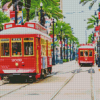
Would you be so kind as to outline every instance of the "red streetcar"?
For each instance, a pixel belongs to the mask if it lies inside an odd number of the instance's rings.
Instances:
[[[9,23],[4,25],[5,30],[1,31],[0,34],[0,77],[2,78],[6,76],[11,80],[14,76],[25,76],[25,79],[33,81],[33,80],[42,77],[40,76],[45,77],[47,74],[52,72],[52,64],[51,47],[51,43],[52,41],[50,36],[48,36],[47,31],[44,27],[37,23],[30,23],[28,22],[23,25],[16,25],[13,23]],[[24,79],[23,77],[22,79]]]
[[[81,66],[86,64],[93,65],[94,65],[95,61],[95,53],[94,55],[95,52],[94,47],[91,45],[81,45],[83,46],[79,47],[78,52],[78,62],[80,66],[81,64]]]

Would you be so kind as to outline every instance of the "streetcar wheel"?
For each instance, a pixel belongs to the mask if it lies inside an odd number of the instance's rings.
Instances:
[[[52,67],[48,68],[50,69],[49,73],[51,74],[52,72]]]
[[[29,78],[28,82],[31,83],[35,82],[36,80],[35,76],[31,77],[33,78]]]

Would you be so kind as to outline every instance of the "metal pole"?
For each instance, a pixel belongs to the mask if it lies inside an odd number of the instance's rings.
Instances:
[[[17,0],[15,0],[15,24],[17,24]]]
[[[65,58],[65,37],[64,39],[64,60]]]
[[[41,26],[42,24],[42,5],[41,8],[40,12],[41,10]]]
[[[73,41],[73,61],[74,59],[74,39]]]
[[[55,54],[54,45],[54,18],[53,21],[53,54],[52,65],[55,65],[55,57],[54,52]]]
[[[62,58],[62,29],[61,31],[61,60]]]
[[[86,37],[86,45],[87,43],[87,33],[85,29]]]
[[[100,41],[100,27],[99,29],[99,43]],[[100,46],[99,48],[99,53],[98,51],[100,57]],[[98,25],[98,27],[99,27],[99,26]]]
[[[71,60],[71,39],[70,41],[70,62]]]
[[[68,35],[67,37],[67,63],[68,61]]]

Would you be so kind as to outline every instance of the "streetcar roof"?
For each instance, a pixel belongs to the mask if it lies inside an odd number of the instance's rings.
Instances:
[[[80,48],[79,46],[79,50],[81,48],[89,48],[87,49],[92,48],[94,49],[94,47],[92,46],[81,46]]]
[[[45,36],[49,38],[52,38],[46,34],[35,29],[33,29],[25,27],[14,27],[16,28],[12,28],[4,30],[0,32],[0,35],[10,35],[23,34],[39,34]]]

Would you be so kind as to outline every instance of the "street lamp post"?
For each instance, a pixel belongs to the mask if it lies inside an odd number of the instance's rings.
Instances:
[[[64,60],[65,58],[65,42],[66,38],[63,38],[64,42]]]
[[[42,25],[43,25],[42,20],[42,14],[43,10],[42,9],[43,3],[41,1],[40,5],[41,9],[40,11],[41,15],[40,20],[41,18],[40,23]]]
[[[62,25],[61,28],[61,60],[63,60],[62,53]]]
[[[53,21],[53,56],[52,61],[52,65],[55,65],[55,53],[54,55],[55,51],[54,48],[55,50],[54,45],[55,47],[54,42],[54,18]]]
[[[74,59],[74,39],[73,41],[73,61]]]
[[[67,63],[68,61],[68,35],[67,37]]]
[[[97,28],[98,26],[98,19],[96,11],[95,10],[95,15],[97,19],[96,21],[97,23]],[[98,50],[98,43],[99,41],[97,41],[97,53],[99,53]],[[99,30],[99,35],[100,33],[100,28]],[[94,25],[95,27],[95,22]],[[100,36],[99,39],[100,40]]]
[[[15,0],[15,24],[17,24],[17,0]]]

